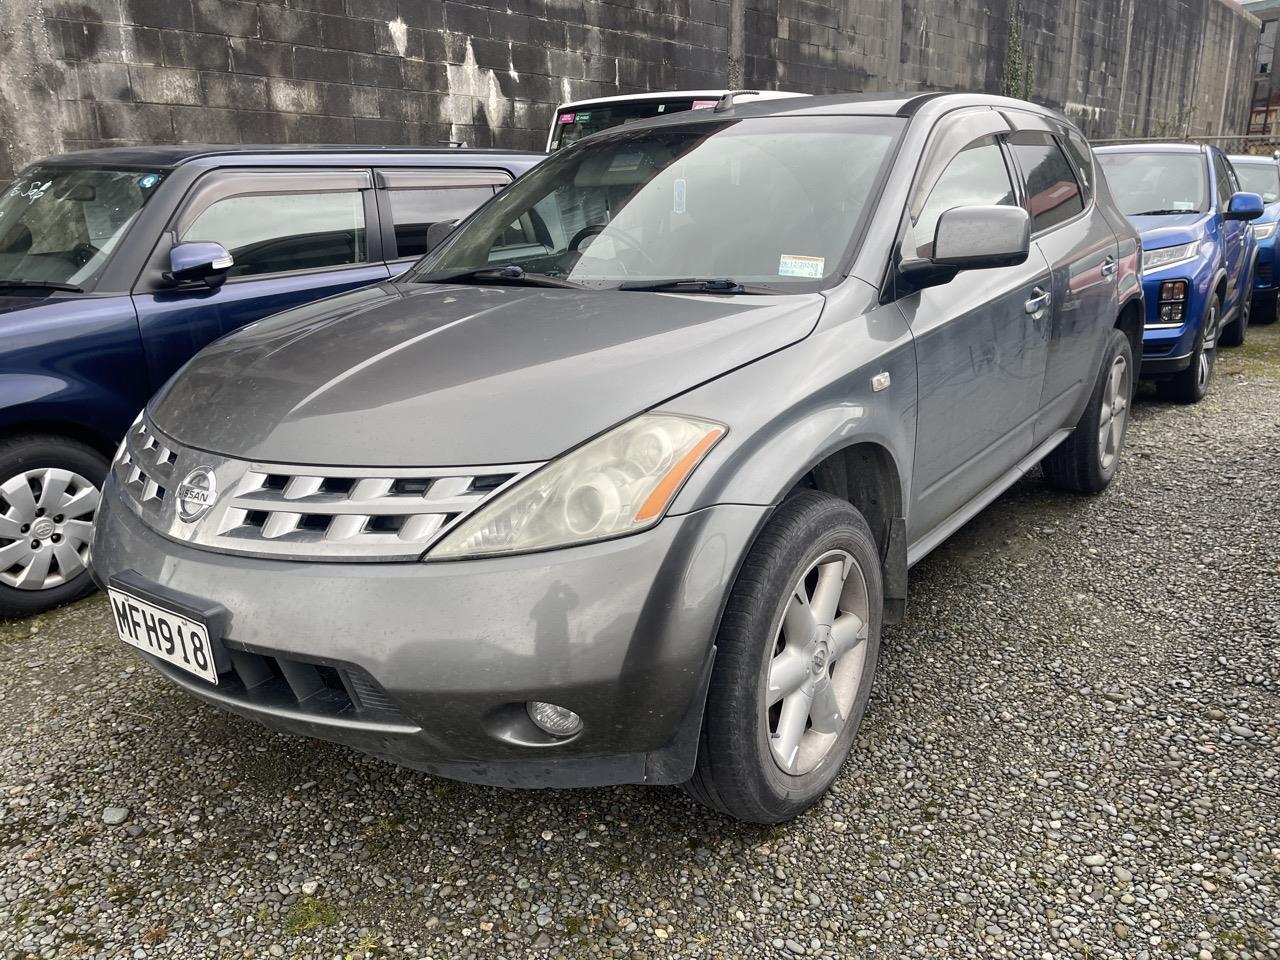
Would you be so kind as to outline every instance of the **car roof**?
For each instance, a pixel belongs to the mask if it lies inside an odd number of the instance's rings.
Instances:
[[[643,102],[673,99],[711,99],[718,100],[731,90],[713,88],[666,91],[658,91],[584,99],[562,103],[557,107],[557,111],[626,102]],[[753,99],[763,100],[811,96],[805,93],[770,90],[743,90],[731,91],[738,95],[749,95]]]
[[[273,164],[288,161],[310,164],[337,160],[344,163],[357,162],[397,164],[405,163],[447,166],[460,164],[497,165],[504,161],[531,165],[546,156],[541,153],[529,151],[478,149],[447,147],[438,148],[370,145],[292,144],[231,145],[221,144],[182,144],[172,145],[113,147],[70,152],[36,161],[41,164],[128,166],[170,168],[197,161],[216,166],[222,160],[240,164],[258,162]]]
[[[1274,165],[1277,164],[1277,159],[1270,155],[1260,155],[1251,154],[1247,155],[1229,155],[1229,160],[1234,164],[1255,164],[1259,165],[1266,164]]]
[[[908,118],[920,115],[935,118],[951,110],[972,107],[984,107],[1030,111],[1071,126],[1072,122],[1053,109],[1026,101],[980,93],[956,92],[932,92],[910,93],[877,92],[857,94],[841,94],[765,99],[754,98],[742,103],[735,102],[726,109],[685,111],[639,121],[599,132],[583,140],[618,135],[644,128],[714,121],[720,119],[740,119],[762,117],[812,116],[874,116]]]
[[[1198,143],[1172,142],[1131,142],[1119,144],[1106,144],[1093,147],[1095,152],[1100,154],[1113,153],[1204,153],[1214,148],[1207,145]]]

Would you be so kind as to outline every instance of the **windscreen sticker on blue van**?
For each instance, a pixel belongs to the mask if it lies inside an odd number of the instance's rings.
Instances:
[[[825,272],[825,257],[781,254],[778,276],[800,277],[814,279],[821,279]]]
[[[673,185],[674,207],[673,212],[676,214],[682,214],[686,213],[686,180],[683,178],[679,178],[674,181]]]
[[[149,190],[155,187],[160,182],[160,175],[153,173],[148,173],[139,178],[137,184],[140,190]]]

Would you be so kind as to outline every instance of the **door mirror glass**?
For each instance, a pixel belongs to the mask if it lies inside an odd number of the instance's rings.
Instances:
[[[430,252],[439,246],[456,230],[460,220],[454,219],[431,223],[426,232],[426,252]]]
[[[968,270],[1019,265],[1027,259],[1030,246],[1030,219],[1023,207],[993,206],[959,206],[944,212],[938,220],[934,240],[932,261],[936,264]]]
[[[221,243],[207,241],[194,241],[176,244],[170,251],[170,268],[165,278],[177,284],[202,283],[211,288],[216,288],[224,282],[233,263],[233,258]]]
[[[1229,201],[1225,218],[1229,220],[1238,220],[1249,221],[1259,218],[1265,212],[1262,197],[1255,193],[1239,192],[1232,195]]]

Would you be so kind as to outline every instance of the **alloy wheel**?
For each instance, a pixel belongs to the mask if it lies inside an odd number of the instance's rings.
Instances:
[[[26,471],[0,482],[0,583],[22,590],[44,590],[61,586],[85,571],[92,528],[92,519],[100,500],[100,491],[92,482],[75,472],[59,468],[45,467]]]
[[[843,550],[832,550],[817,558],[793,587],[774,641],[763,706],[771,753],[778,766],[788,774],[800,775],[815,769],[839,739],[858,697],[866,655],[870,606],[864,574],[852,556]]]
[[[1103,470],[1108,470],[1119,454],[1124,434],[1131,391],[1129,364],[1124,356],[1117,356],[1109,370],[1101,408],[1098,437],[1100,461]]]
[[[1201,391],[1206,389],[1210,379],[1211,369],[1211,360],[1209,350],[1202,349],[1199,354],[1197,360],[1197,384]]]

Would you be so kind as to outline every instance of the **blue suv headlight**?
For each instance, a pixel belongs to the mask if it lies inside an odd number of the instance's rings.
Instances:
[[[1269,239],[1275,234],[1277,227],[1277,221],[1265,224],[1254,224],[1252,227],[1254,238],[1259,241]]]
[[[1198,254],[1200,245],[1199,241],[1194,241],[1185,244],[1143,251],[1142,264],[1144,273],[1148,273],[1163,269],[1195,258]]]

